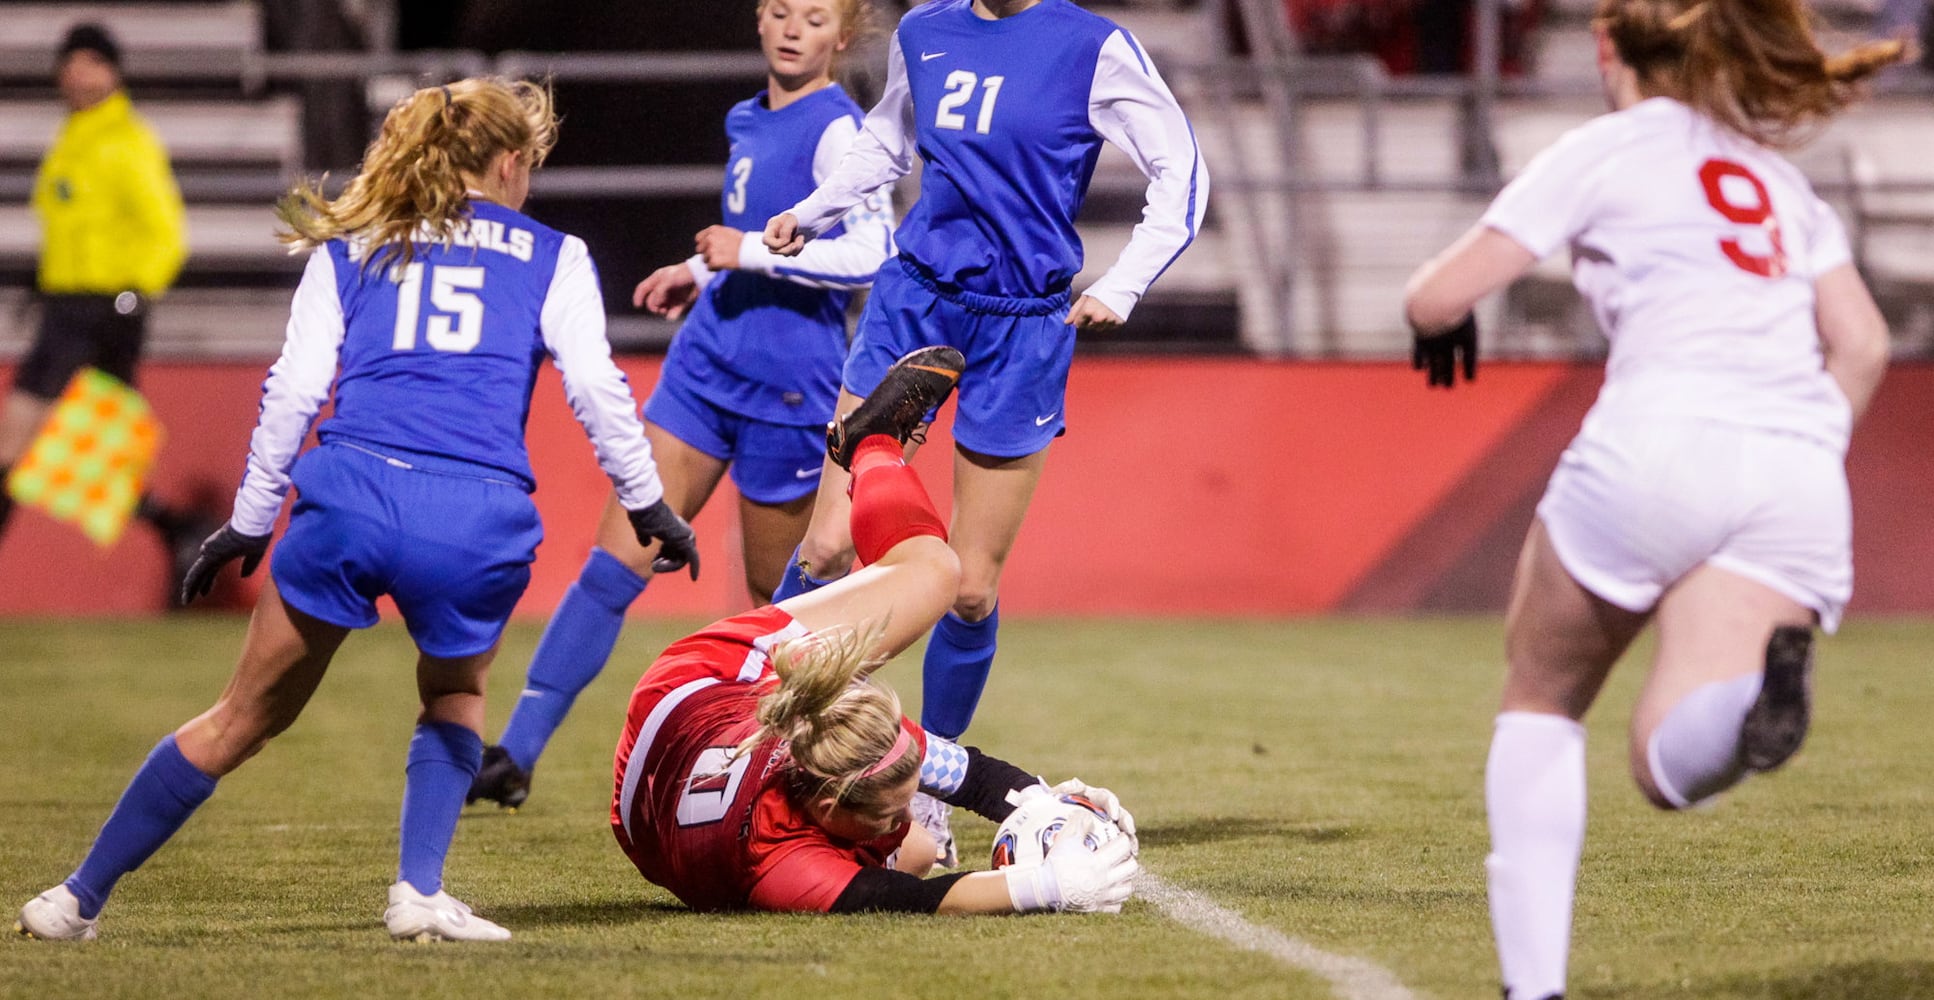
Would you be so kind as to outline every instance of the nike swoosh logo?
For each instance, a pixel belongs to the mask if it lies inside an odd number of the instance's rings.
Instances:
[[[922,52],[920,61],[925,62],[948,54],[944,51],[930,53]]]
[[[795,478],[800,480],[811,478],[820,474],[821,470],[818,468],[810,468],[808,469],[797,469],[795,472]]]
[[[1035,418],[1035,427],[1044,426],[1058,415],[1058,411],[1044,416]]]

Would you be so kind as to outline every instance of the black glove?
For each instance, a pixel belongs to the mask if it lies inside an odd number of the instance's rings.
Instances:
[[[1416,333],[1413,350],[1413,370],[1428,370],[1428,386],[1442,386],[1448,389],[1455,385],[1458,365],[1458,352],[1462,350],[1462,365],[1465,381],[1474,380],[1478,362],[1477,331],[1474,314],[1470,314],[1454,328],[1435,334]]]
[[[640,510],[626,511],[640,545],[649,546],[655,541],[660,543],[659,553],[653,560],[652,568],[655,573],[669,573],[689,566],[690,577],[697,581],[699,574],[699,559],[694,532],[688,523],[675,512],[662,500]]]
[[[184,578],[177,596],[179,604],[186,606],[196,598],[205,596],[212,590],[215,579],[222,567],[237,558],[242,558],[241,576],[250,576],[260,564],[270,544],[271,535],[245,536],[226,524],[201,542],[199,554]]]

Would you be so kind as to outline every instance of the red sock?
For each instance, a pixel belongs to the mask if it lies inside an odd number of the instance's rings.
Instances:
[[[876,434],[865,438],[856,447],[850,469],[855,479],[861,474],[877,466],[890,464],[895,465],[904,464],[904,445],[890,434]]]
[[[946,528],[918,476],[901,458],[899,442],[884,435],[862,442],[853,461],[854,478],[850,527],[857,556],[865,563],[875,563],[901,541],[928,534],[946,541]],[[874,443],[883,441],[892,446],[890,463],[884,459],[890,453]]]

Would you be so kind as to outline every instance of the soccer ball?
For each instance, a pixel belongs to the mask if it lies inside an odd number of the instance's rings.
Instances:
[[[1033,795],[1022,802],[997,829],[992,852],[992,866],[996,868],[1041,863],[1057,841],[1064,837],[1079,837],[1086,848],[1092,851],[1121,836],[1122,832],[1104,811],[1086,797],[1075,794]]]

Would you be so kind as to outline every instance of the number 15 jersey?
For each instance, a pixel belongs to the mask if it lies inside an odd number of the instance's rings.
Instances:
[[[568,401],[628,511],[660,500],[662,489],[625,377],[612,360],[596,273],[584,243],[503,206],[473,197],[469,215],[450,244],[419,240],[407,266],[383,257],[364,268],[361,243],[336,239],[313,252],[294,296],[283,352],[269,374],[232,523],[246,534],[268,534],[290,486],[289,472],[313,421],[334,388],[334,411],[318,436],[407,459],[413,454],[455,460],[477,468],[478,474],[535,489],[525,443],[525,423],[539,366],[547,356],[556,360]]]
[[[1669,98],[1653,98],[1576,128],[1535,158],[1493,203],[1482,221],[1541,258],[1569,243],[1575,283],[1611,344],[1605,385],[1593,410],[1593,421],[1686,417],[1802,435],[1844,451],[1851,428],[1850,406],[1824,368],[1815,313],[1814,281],[1851,260],[1844,227],[1799,171],[1782,157]]]

